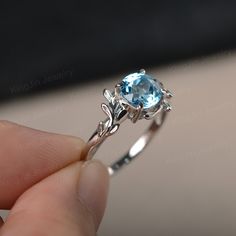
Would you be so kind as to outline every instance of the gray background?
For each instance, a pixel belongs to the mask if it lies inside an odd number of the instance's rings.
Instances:
[[[235,105],[236,97],[235,89],[236,85],[236,54],[232,53],[160,68],[146,68],[147,72],[154,75],[162,81],[175,95],[172,100],[173,110],[170,114],[165,125],[144,154],[138,160],[112,179],[108,204],[105,216],[99,231],[98,235],[111,235],[115,236],[126,235],[159,235],[163,236],[168,235],[236,235],[236,184],[235,131],[236,109]],[[102,96],[103,88],[112,88],[124,75],[118,75],[111,79],[84,87],[74,87],[34,96],[2,104],[0,108],[0,118],[9,120],[43,130],[80,136],[87,140],[99,121],[103,119],[104,115],[100,108],[100,103],[106,101]],[[142,121],[134,125],[128,122],[123,125],[118,134],[110,138],[99,151],[96,157],[108,164],[126,149],[146,126],[146,122]]]

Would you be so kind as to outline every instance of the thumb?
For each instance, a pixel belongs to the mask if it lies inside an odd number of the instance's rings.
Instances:
[[[84,163],[80,162],[75,163],[57,172],[38,183],[28,190],[20,197],[11,211],[5,223],[1,228],[0,235],[17,235],[21,236],[42,235],[55,235],[59,236],[86,235],[86,236],[95,235],[104,213],[108,189],[109,176],[106,167],[97,161],[89,161]]]

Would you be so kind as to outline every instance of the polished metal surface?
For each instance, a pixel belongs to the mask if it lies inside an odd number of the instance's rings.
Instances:
[[[133,106],[121,97],[120,96],[120,91],[121,83],[118,83],[115,87],[114,93],[104,88],[103,94],[109,103],[108,105],[102,102],[101,107],[103,111],[107,116],[106,120],[99,122],[99,123],[97,128],[87,143],[87,147],[85,148],[84,155],[87,160],[91,159],[94,155],[100,146],[105,140],[108,137],[116,133],[119,128],[121,123],[126,120],[129,119],[134,123],[141,119],[152,120],[148,128],[137,140],[123,156],[109,166],[108,169],[110,176],[114,175],[116,173],[125,166],[129,164],[145,149],[164,122],[166,117],[166,113],[171,110],[171,106],[169,103],[169,99],[173,96],[171,92],[165,89],[162,83],[160,83],[162,88],[163,97],[156,107],[152,108],[147,112],[143,113],[143,105],[141,104],[137,107]],[[141,69],[140,72],[145,74],[145,70]]]

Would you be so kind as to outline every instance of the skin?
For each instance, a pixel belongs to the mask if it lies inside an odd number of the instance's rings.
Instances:
[[[104,213],[107,197],[109,180],[109,176],[106,167],[101,163],[97,161],[81,161],[83,151],[85,144],[81,139],[68,136],[43,132],[25,127],[5,121],[0,121],[0,209],[10,209],[10,213],[4,223],[0,217],[0,236],[12,236],[10,235],[26,236],[30,235],[39,236],[49,235],[66,236],[95,235]]]

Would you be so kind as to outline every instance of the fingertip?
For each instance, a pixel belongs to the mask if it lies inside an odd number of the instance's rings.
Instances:
[[[17,232],[21,232],[23,236],[33,235],[34,231],[41,235],[47,234],[54,235],[95,235],[104,213],[107,198],[109,178],[106,167],[100,161],[90,161],[85,163],[81,162],[77,162],[70,165],[55,173],[34,186],[22,195],[18,200],[12,210],[6,223],[3,227],[3,232],[11,232],[13,236]],[[26,227],[23,222],[28,222]]]
[[[84,163],[81,169],[78,187],[78,194],[81,201],[87,208],[91,211],[94,218],[95,228],[98,228],[103,217],[106,206],[107,198],[109,187],[109,175],[106,167],[100,161],[96,160],[91,160],[93,161],[88,161]]]
[[[44,178],[65,167],[74,162],[82,159],[82,154],[85,144],[85,142],[81,139],[76,137],[51,133],[30,128],[7,121],[1,119],[0,124],[0,141],[1,145],[0,152],[0,166],[2,167],[1,172],[2,177],[0,180],[0,189],[4,189],[4,191],[0,196],[0,207],[4,209],[10,208],[16,200],[24,191]]]

